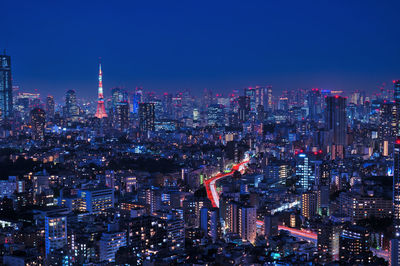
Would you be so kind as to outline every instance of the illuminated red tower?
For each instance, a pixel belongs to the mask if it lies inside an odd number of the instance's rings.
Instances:
[[[97,110],[95,116],[96,117],[100,119],[103,118],[107,117],[107,114],[105,110],[104,99],[103,94],[102,79],[102,75],[101,64],[99,64],[99,78],[98,97],[98,101]]]

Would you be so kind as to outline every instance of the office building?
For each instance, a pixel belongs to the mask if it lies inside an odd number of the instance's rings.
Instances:
[[[301,212],[302,216],[308,219],[312,218],[313,217],[317,214],[317,194],[314,192],[309,192],[311,191],[304,193],[301,196]]]
[[[123,132],[128,130],[129,128],[129,106],[128,102],[118,102],[116,105],[116,107],[115,112],[116,110],[115,119],[116,129]]]
[[[208,106],[207,111],[207,122],[209,126],[216,126],[218,127],[225,126],[225,121],[224,106],[219,104],[216,104]]]
[[[372,253],[369,249],[371,245],[370,240],[370,236],[369,232],[365,227],[351,225],[344,228],[340,236],[339,244],[340,246],[339,255],[341,263],[347,263],[350,265],[363,265],[371,263],[372,259]]]
[[[393,214],[394,236],[391,242],[391,252],[390,265],[400,265],[400,139],[398,136],[394,144],[393,161]],[[399,92],[395,93],[395,97],[400,97],[400,85],[399,87]]]
[[[256,208],[252,206],[250,206],[244,205],[239,208],[238,219],[239,234],[241,237],[243,241],[248,241],[252,243],[254,243],[256,239],[256,220],[257,222]]]
[[[55,110],[55,106],[54,97],[50,95],[46,97],[46,114],[49,119],[53,119],[54,117]]]
[[[347,133],[346,110],[346,98],[337,95],[335,96],[330,96],[326,98],[326,110],[325,125],[327,133],[327,145],[329,150],[331,154],[331,159],[340,158],[344,159],[345,153],[346,141]]]
[[[114,188],[96,188],[94,189],[84,189],[78,191],[78,196],[82,198],[82,202],[81,211],[87,211],[91,213],[100,213],[106,210],[114,207]]]
[[[250,102],[250,97],[246,96],[240,96],[238,99],[238,106],[239,120],[241,123],[248,122],[251,109]]]
[[[312,188],[315,182],[315,177],[310,160],[308,154],[304,153],[300,153],[296,155],[296,167],[297,187],[298,187],[300,191],[307,191]]]
[[[154,103],[139,103],[139,128],[141,132],[143,132],[154,131],[155,127],[155,108]]]
[[[79,114],[80,111],[78,106],[77,103],[76,94],[75,90],[69,90],[66,92],[65,99],[65,105],[63,109],[63,113],[65,118],[69,118],[70,119],[75,118],[80,115]]]
[[[13,104],[12,85],[11,64],[11,60],[10,56],[4,54],[0,56],[0,121],[4,123],[13,116]]]
[[[32,137],[35,140],[44,140],[44,134],[45,128],[46,116],[45,111],[39,108],[36,108],[31,111],[30,116],[31,123]]]

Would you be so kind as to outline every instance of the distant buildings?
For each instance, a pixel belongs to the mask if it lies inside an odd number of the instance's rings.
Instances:
[[[75,90],[69,90],[66,92],[65,99],[65,105],[63,111],[64,117],[68,119],[72,119],[76,118],[79,114],[79,108],[77,104],[76,94]]]
[[[46,116],[45,111],[39,108],[34,108],[31,112],[31,117],[32,137],[35,140],[44,140],[44,132],[45,128]]]
[[[347,132],[346,115],[346,98],[337,95],[335,96],[330,96],[326,98],[326,116],[325,120],[327,133],[327,141],[328,147],[331,154],[331,159],[340,158],[344,159],[345,152]]]
[[[55,110],[55,106],[54,97],[50,95],[46,97],[46,112],[47,116],[50,120],[54,118]]]
[[[154,131],[155,127],[155,107],[153,103],[139,103],[139,126],[140,132],[143,132]]]
[[[115,120],[116,128],[120,131],[127,131],[129,128],[129,106],[128,102],[118,102],[116,105],[116,109]]]
[[[2,122],[4,122],[12,117],[13,113],[13,104],[12,87],[11,64],[11,60],[10,56],[3,54],[5,55],[0,55],[0,118]]]

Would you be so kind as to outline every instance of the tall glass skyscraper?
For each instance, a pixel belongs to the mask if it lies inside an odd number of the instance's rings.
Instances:
[[[346,98],[339,96],[331,96],[326,98],[326,113],[325,124],[328,135],[327,143],[330,148],[331,154],[331,158],[334,159],[337,157],[344,158],[344,148],[346,145],[346,136],[347,132],[346,115]]]
[[[11,66],[11,61],[10,56],[4,55],[0,55],[0,118],[1,122],[5,122],[9,118],[12,116],[13,106],[12,89]]]

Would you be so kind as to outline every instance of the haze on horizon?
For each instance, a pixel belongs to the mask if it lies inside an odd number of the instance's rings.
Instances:
[[[194,92],[209,88],[217,92],[229,92],[234,89],[258,85],[272,85],[276,95],[286,88],[307,88],[316,87],[349,91],[357,89],[371,92],[386,82],[391,87],[391,80],[400,78],[400,29],[398,21],[399,1],[334,1],[329,2],[315,1],[253,1],[246,3],[238,1],[120,1],[111,3],[104,1],[89,2],[71,1],[66,2],[50,1],[38,2],[26,1],[5,1],[0,7],[4,11],[0,17],[0,24],[4,25],[0,40],[0,48],[5,49],[12,58],[13,83],[20,86],[22,91],[32,91],[36,88],[43,95],[51,94],[61,98],[68,89],[76,89],[79,97],[97,97],[98,58],[102,57],[103,78],[106,97],[112,87],[134,88],[138,86],[155,92],[175,91],[187,88]]]

